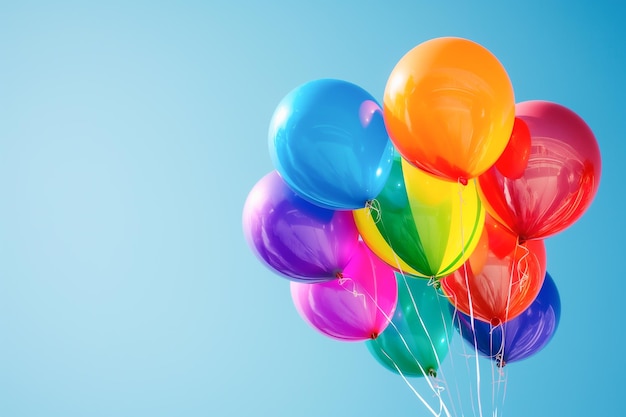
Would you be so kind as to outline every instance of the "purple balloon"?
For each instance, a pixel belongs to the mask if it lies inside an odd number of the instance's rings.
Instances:
[[[297,311],[308,324],[326,336],[343,341],[362,341],[376,338],[387,326],[395,311],[398,297],[397,282],[394,269],[374,255],[362,241],[352,259],[344,270],[341,277],[328,282],[310,284],[295,282],[291,282],[291,296]]]
[[[484,356],[492,358],[500,366],[527,358],[544,348],[552,338],[558,326],[560,318],[560,297],[556,286],[550,275],[546,273],[545,279],[539,294],[532,304],[520,315],[506,322],[502,325],[494,327],[490,324],[479,320],[474,320],[474,331],[472,331],[470,316],[457,311],[458,318],[454,320],[456,329],[467,342],[474,346],[474,333],[479,352]]]
[[[276,171],[272,171],[260,180],[249,193],[243,209],[243,229],[248,244],[260,260],[273,271],[291,280],[311,282],[321,282],[334,279],[344,268],[350,260],[358,244],[358,231],[351,211],[335,211],[319,207],[299,197],[284,181]]]

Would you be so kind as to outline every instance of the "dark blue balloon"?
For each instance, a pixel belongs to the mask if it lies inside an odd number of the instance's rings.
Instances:
[[[288,94],[279,104],[272,118],[269,131],[269,149],[275,167],[287,184],[302,197],[322,207],[335,210],[352,210],[364,207],[381,192],[390,173],[393,157],[393,146],[386,131],[381,107],[371,95],[360,87],[345,81],[333,79],[320,79],[303,84]]]
[[[556,286],[550,275],[547,273],[541,290],[534,302],[521,314],[499,326],[494,327],[490,324],[479,320],[474,320],[474,331],[472,331],[470,316],[457,311],[457,316],[454,321],[456,329],[467,342],[474,346],[474,336],[475,334],[478,351],[484,356],[492,358],[500,366],[527,358],[544,348],[552,338],[559,324],[561,307],[559,294]]]

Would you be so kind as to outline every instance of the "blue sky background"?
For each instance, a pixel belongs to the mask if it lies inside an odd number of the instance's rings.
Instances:
[[[626,63],[624,13],[619,2],[551,1],[499,2],[427,1],[205,2],[115,1],[102,2],[0,2],[0,415],[8,417],[63,416],[430,416],[401,378],[382,368],[360,343],[341,343],[321,336],[305,324],[292,306],[288,282],[263,267],[246,245],[241,228],[241,211],[249,189],[272,168],[267,148],[267,129],[274,108],[285,94],[302,82],[325,77],[341,78],[361,85],[380,100],[389,73],[403,54],[419,43],[437,36],[462,36],[483,44],[501,60],[512,79],[517,101],[544,99],[564,104],[584,118],[596,134],[603,157],[603,178],[594,204],[577,224],[547,241],[548,268],[559,289],[563,306],[560,328],[549,346],[534,358],[508,366],[506,396],[498,411],[507,417],[621,415],[626,412],[623,400],[623,276],[624,194],[624,106]],[[473,381],[463,366],[446,367],[446,380],[466,388]],[[413,383],[427,399],[433,396],[421,379]],[[457,415],[479,416],[470,406],[461,406]],[[483,391],[490,394],[491,374],[483,373]],[[487,394],[482,415],[491,415],[491,402]]]

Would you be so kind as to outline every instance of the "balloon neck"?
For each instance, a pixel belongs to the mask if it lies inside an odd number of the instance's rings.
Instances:
[[[502,368],[505,366],[506,366],[506,360],[505,362],[501,354],[497,354],[499,355],[496,355],[496,363],[497,367]]]
[[[427,372],[430,377],[435,378],[437,377],[437,373],[435,369],[433,368],[429,368]]]
[[[490,321],[491,326],[495,328],[496,327],[500,326],[502,323],[502,321],[497,317],[493,317]]]
[[[467,178],[461,177],[460,178],[459,176],[458,181],[461,185],[465,186],[469,183],[468,182]]]
[[[372,332],[370,335],[370,339],[375,340],[376,340],[379,335],[377,332]]]

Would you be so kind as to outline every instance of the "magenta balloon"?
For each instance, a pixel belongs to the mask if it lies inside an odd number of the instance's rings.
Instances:
[[[260,260],[273,271],[290,280],[313,282],[320,282],[334,279],[348,263],[358,244],[358,232],[351,211],[335,211],[319,207],[301,198],[293,192],[276,171],[272,171],[260,180],[249,193],[243,209],[243,230],[248,244]]]
[[[393,268],[378,258],[361,242],[352,259],[345,269],[342,277],[328,282],[310,284],[295,282],[291,282],[291,296],[297,311],[308,324],[326,336],[343,341],[362,341],[376,338],[387,326],[396,308],[398,292]]]
[[[592,131],[583,119],[571,110],[561,105],[545,101],[529,101],[516,104],[516,116],[525,121],[531,133],[531,146],[528,164],[521,178],[515,179],[506,178],[495,166],[479,177],[478,182],[487,211],[500,222],[523,240],[532,239],[542,239],[553,235],[572,225],[588,208],[595,196],[599,185],[601,174],[601,156],[598,144]]]

